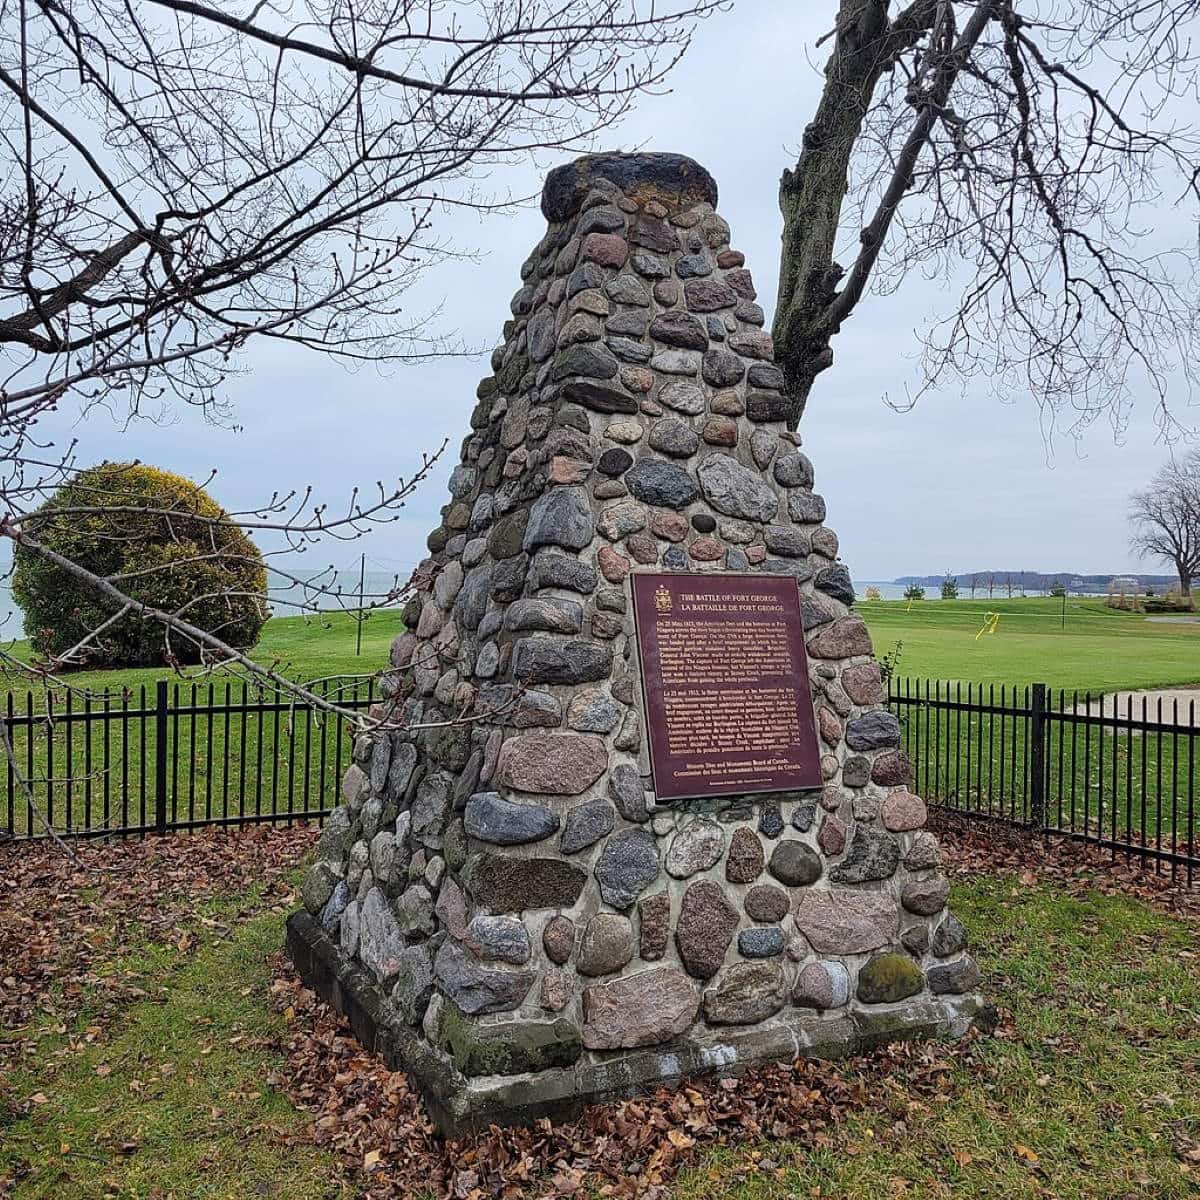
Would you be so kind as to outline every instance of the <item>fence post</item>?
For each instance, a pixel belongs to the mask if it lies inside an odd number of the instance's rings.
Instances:
[[[1046,701],[1047,689],[1044,683],[1033,683],[1031,691],[1030,724],[1030,805],[1029,822],[1032,828],[1044,829],[1046,824],[1045,767]]]
[[[156,688],[155,724],[155,785],[154,790],[155,812],[155,828],[157,833],[164,835],[167,831],[168,729],[168,684],[166,680],[158,680]]]

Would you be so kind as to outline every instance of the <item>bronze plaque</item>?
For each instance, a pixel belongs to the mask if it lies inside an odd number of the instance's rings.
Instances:
[[[792,577],[742,574],[635,573],[631,578],[654,787],[660,800],[820,787],[821,774],[797,583]]]

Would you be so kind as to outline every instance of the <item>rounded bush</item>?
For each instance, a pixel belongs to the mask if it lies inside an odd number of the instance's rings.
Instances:
[[[166,612],[178,612],[183,619],[238,649],[253,647],[269,614],[266,599],[266,571],[259,549],[235,523],[220,521],[228,515],[202,489],[184,477],[138,463],[105,462],[76,474],[24,523],[28,535],[59,555],[107,580],[130,598]],[[113,616],[121,606],[90,583],[17,542],[12,592],[24,613],[25,631],[37,651],[50,658],[60,655]],[[165,629],[162,623],[130,613],[103,631],[83,652],[84,666],[126,667],[199,662],[208,652],[191,637]]]

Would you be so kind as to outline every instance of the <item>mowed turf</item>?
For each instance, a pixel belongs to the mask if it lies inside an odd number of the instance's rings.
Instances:
[[[1200,624],[1148,622],[1144,614],[1109,609],[1102,599],[1067,598],[1064,624],[1062,600],[1043,598],[941,601],[860,601],[857,607],[870,629],[877,656],[883,656],[901,643],[895,675],[1001,685],[1043,682],[1056,689],[1102,692],[1130,688],[1146,688],[1200,684]]]

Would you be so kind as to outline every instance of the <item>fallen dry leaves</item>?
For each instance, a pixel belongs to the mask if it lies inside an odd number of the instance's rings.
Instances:
[[[882,1101],[901,1132],[904,1115],[946,1102],[955,1085],[952,1064],[984,1078],[989,1070],[971,1038],[954,1047],[905,1043],[841,1065],[806,1061],[760,1068],[735,1079],[699,1079],[675,1090],[590,1108],[574,1123],[490,1130],[457,1142],[443,1142],[435,1132],[407,1078],[358,1046],[338,1015],[301,986],[284,954],[272,958],[271,1006],[285,1018],[288,1033],[278,1049],[285,1060],[268,1080],[313,1117],[302,1138],[336,1153],[362,1200],[393,1200],[418,1194],[466,1200],[592,1196],[662,1198],[676,1175],[714,1145],[733,1148],[735,1162],[722,1165],[722,1180],[785,1171],[793,1155],[807,1147],[837,1147],[846,1154],[858,1151],[840,1135],[847,1116]],[[65,1020],[91,989],[97,967],[129,945],[157,939],[186,953],[204,931],[195,907],[206,898],[265,889],[243,909],[245,916],[292,902],[285,876],[306,854],[315,832],[296,827],[80,845],[83,870],[52,846],[20,844],[0,848],[0,1028],[18,1026],[40,1011]],[[1200,917],[1200,895],[1098,849],[936,818],[949,874],[1012,871],[1027,885],[1050,879],[1074,891],[1126,892],[1175,915]],[[99,862],[121,869],[101,876],[86,868]],[[121,982],[106,974],[106,986],[121,1000]],[[1016,1036],[1006,1017],[995,1036]],[[768,1158],[761,1146],[787,1139],[788,1149],[772,1147]],[[1033,1167],[1032,1161],[1019,1145],[1013,1153]],[[1189,1141],[1180,1154],[1198,1152]]]

